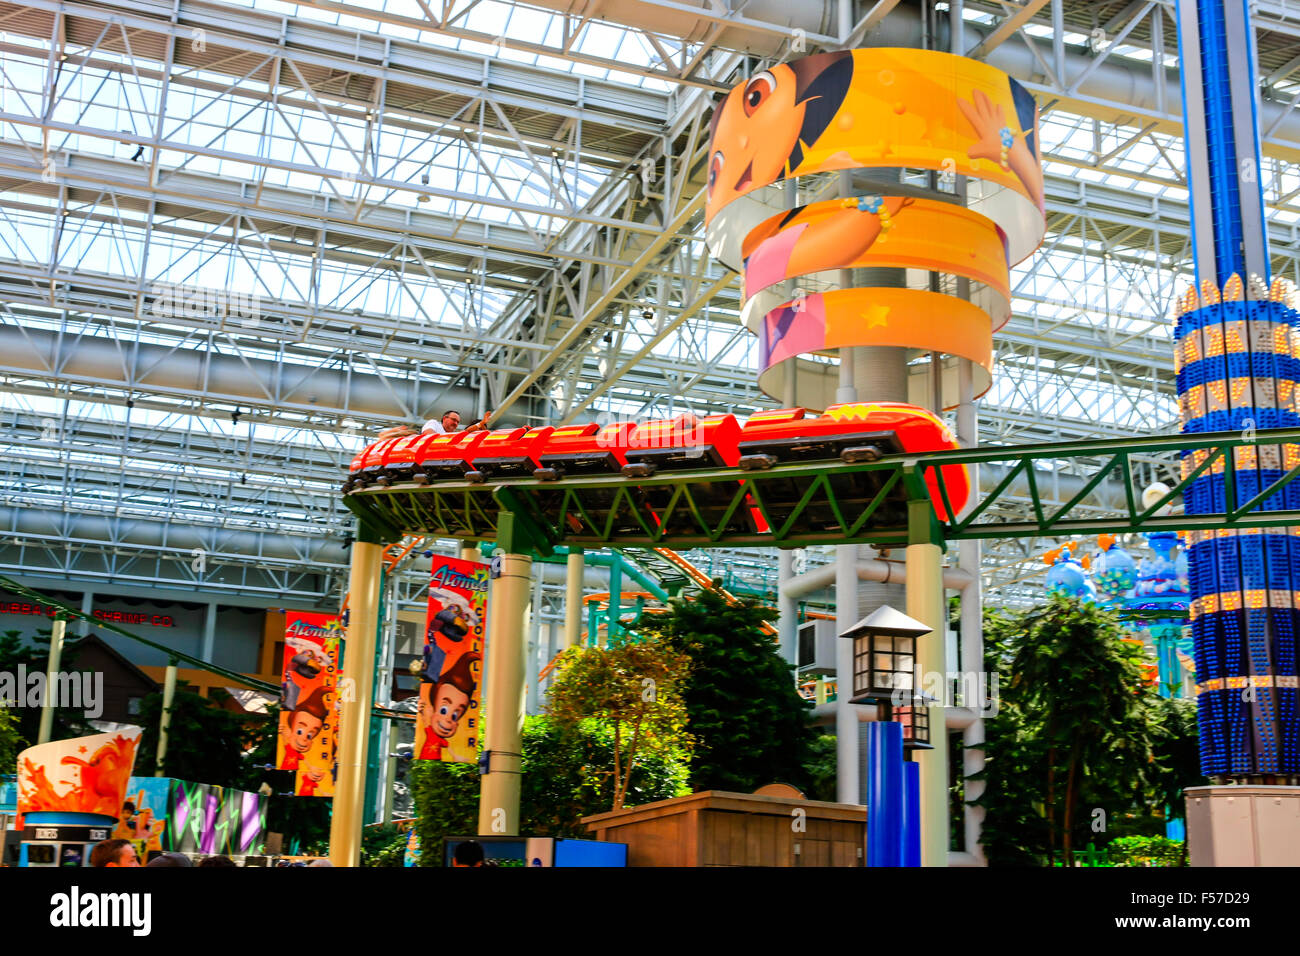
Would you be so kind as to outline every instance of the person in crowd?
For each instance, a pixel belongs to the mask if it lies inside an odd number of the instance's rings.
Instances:
[[[425,433],[432,432],[438,434],[451,434],[463,431],[470,432],[488,428],[492,413],[487,413],[478,421],[464,428],[461,427],[461,413],[455,410],[448,410],[439,418],[426,421],[421,431]],[[411,426],[404,424],[383,429],[378,436],[379,440],[415,434],[415,429]]]
[[[119,838],[102,841],[92,849],[91,858],[91,867],[140,867],[135,847],[131,841]]]
[[[239,865],[227,856],[223,855],[214,855],[205,858],[196,865],[201,868],[206,867],[236,867]]]
[[[156,855],[148,861],[145,868],[158,867],[167,867],[186,868],[194,866],[191,861],[185,854],[177,852],[163,852]]]
[[[473,840],[466,840],[457,845],[453,855],[452,867],[480,867],[484,866],[485,855],[481,844]]]

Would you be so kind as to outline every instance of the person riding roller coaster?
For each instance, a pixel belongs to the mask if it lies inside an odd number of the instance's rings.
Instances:
[[[420,431],[424,433],[451,434],[462,432],[472,432],[487,429],[493,412],[488,412],[481,419],[465,428],[461,428],[461,414],[456,410],[447,410],[439,419],[426,421]],[[377,440],[382,440],[416,434],[415,427],[402,424],[388,427],[379,432]]]

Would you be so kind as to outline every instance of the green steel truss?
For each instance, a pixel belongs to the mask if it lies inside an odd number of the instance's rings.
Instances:
[[[1233,481],[1226,481],[1227,505],[1224,514],[1159,515],[1194,479],[1227,461],[1233,448],[1300,443],[1300,428],[1042,444],[891,456],[870,463],[789,463],[750,473],[734,468],[665,472],[648,477],[584,476],[552,481],[525,479],[483,483],[453,482],[366,489],[344,496],[363,527],[389,540],[413,533],[500,543],[505,548],[548,553],[553,546],[701,548],[731,546],[797,547],[858,543],[892,547],[927,541],[1175,530],[1300,526],[1300,511],[1282,509],[1280,491],[1300,474],[1294,467],[1266,489],[1242,502]],[[940,470],[943,466],[993,464],[1006,468],[998,485],[958,519],[939,521],[926,482],[933,475],[946,514],[952,512]],[[1206,450],[1206,459],[1151,507],[1143,507],[1131,464],[1132,457],[1197,451]],[[1051,482],[1051,469],[1088,463],[1091,476],[1064,505],[1046,504],[1039,486]],[[1120,483],[1124,508],[1100,517],[1088,500],[1103,482]],[[1030,501],[1031,516],[1023,521],[988,517],[1011,493]],[[771,530],[759,532],[756,516]]]

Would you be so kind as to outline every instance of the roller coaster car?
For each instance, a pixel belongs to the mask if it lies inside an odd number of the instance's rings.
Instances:
[[[541,480],[555,480],[568,475],[617,473],[626,462],[625,454],[628,434],[636,427],[635,423],[619,423],[601,427],[594,423],[582,425],[566,426],[555,429],[540,450],[544,452],[537,459],[538,466],[533,476]]]
[[[690,413],[671,418],[643,423],[635,428],[628,437],[626,463],[621,470],[626,477],[647,477],[658,469],[675,470],[734,466],[738,459],[737,445],[742,431],[732,415],[713,415],[700,420]]]
[[[472,467],[471,461],[477,448],[487,436],[489,432],[479,431],[448,434],[436,434],[426,443],[418,446],[413,480],[420,485],[436,480],[464,478]]]
[[[401,437],[386,449],[381,458],[381,467],[374,484],[385,487],[412,481],[415,469],[416,453],[417,447],[435,437],[430,433],[418,433]]]
[[[834,405],[824,415],[813,418],[805,417],[805,410],[801,408],[756,413],[745,425],[738,444],[740,469],[749,471],[764,470],[779,462],[832,460],[839,457],[847,461],[869,461],[905,450],[895,431],[882,429],[873,418],[846,413],[845,409],[882,406]]]
[[[348,472],[348,476],[345,480],[342,486],[342,491],[345,495],[353,488],[355,480],[361,469],[365,456],[369,449],[367,446],[355,455],[350,465]]]
[[[549,426],[528,429],[520,428],[496,430],[487,435],[478,446],[473,461],[471,470],[466,473],[467,480],[476,481],[513,477],[530,477],[538,467],[536,456],[538,450],[543,447],[555,429]]]
[[[350,486],[349,490],[359,490],[375,483],[381,474],[383,459],[386,452],[405,436],[400,436],[377,442],[367,447],[359,457],[359,463],[354,458],[354,470],[349,482]]]
[[[779,462],[841,460],[849,462],[874,461],[888,454],[924,452],[958,448],[951,434],[940,418],[920,407],[899,403],[854,403],[831,406],[822,417],[808,418],[802,408],[760,413],[751,418],[741,433],[739,466],[743,469],[760,472]],[[859,513],[873,502],[894,472],[874,471],[831,476],[830,485],[843,513]],[[764,480],[761,491],[764,504],[772,521],[783,525],[816,477],[793,476],[778,481]],[[903,524],[906,520],[906,492],[896,483],[873,517],[873,523],[886,525]],[[954,465],[941,469],[949,503],[958,511],[969,496],[969,477],[964,466]],[[812,499],[799,519],[813,530],[835,530],[840,524],[828,502]],[[934,471],[928,471],[925,479],[940,520],[947,518]]]

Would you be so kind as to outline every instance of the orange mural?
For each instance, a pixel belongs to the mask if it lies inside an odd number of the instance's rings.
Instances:
[[[944,355],[972,360],[976,395],[991,386],[992,334],[1010,318],[1010,266],[1029,256],[1045,235],[1044,189],[1036,100],[1017,81],[985,63],[936,51],[877,48],[820,53],[763,70],[733,89],[715,108],[711,124],[706,193],[706,239],[712,256],[745,275],[743,321],[760,339],[759,387],[778,398],[794,386],[799,404],[825,408],[837,387],[815,356],[846,348],[887,346],[933,353],[925,395],[956,399],[958,370]],[[844,179],[837,198],[798,204],[799,193],[765,188],[815,174],[868,168],[889,172]],[[896,271],[891,280],[850,290],[834,271],[883,268]],[[932,194],[924,199],[907,185],[926,169],[921,186]],[[815,179],[800,186],[823,197],[827,184]],[[790,285],[810,276],[811,289]]]
[[[1018,219],[1025,224],[1027,248],[1016,242],[1013,260],[1024,259],[1041,240],[1044,197],[1037,106],[1031,94],[1006,74],[982,62],[936,51],[875,48],[817,54],[764,70],[732,90],[713,112],[709,155],[706,220],[710,225],[737,199],[781,180],[827,171],[869,167],[926,169],[983,180],[1017,197],[993,202],[989,217],[1010,234]]]
[[[18,812],[22,814],[45,811],[94,813],[118,817],[123,805],[141,731],[134,729],[116,733],[94,735],[37,745],[20,752],[18,763]]]

